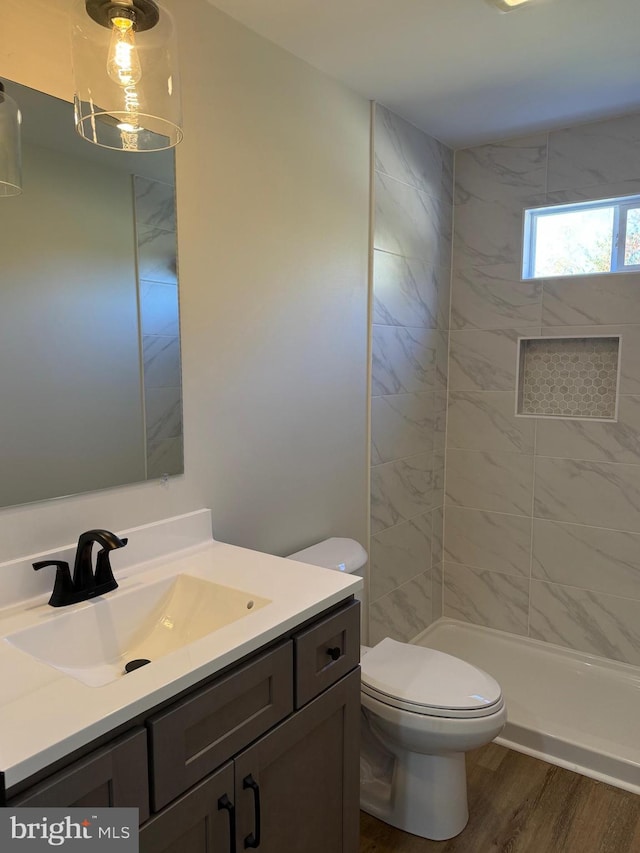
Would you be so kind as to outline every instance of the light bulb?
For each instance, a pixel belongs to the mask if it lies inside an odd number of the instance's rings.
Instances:
[[[107,72],[109,76],[115,83],[123,88],[134,86],[141,80],[142,70],[135,42],[134,22],[132,18],[121,15],[115,15],[111,20],[112,32],[107,61]]]
[[[123,10],[116,13],[111,19],[112,31],[107,61],[107,71],[110,78],[123,89],[125,117],[116,125],[121,132],[123,150],[138,150],[137,135],[141,129],[139,122],[139,94],[136,86],[142,78],[142,70],[135,42],[135,20],[134,15]]]

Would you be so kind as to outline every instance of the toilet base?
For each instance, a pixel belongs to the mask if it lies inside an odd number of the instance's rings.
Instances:
[[[394,746],[395,764],[391,780],[383,796],[379,785],[373,786],[364,781],[361,787],[361,809],[387,823],[412,834],[432,840],[445,840],[460,834],[468,822],[468,815],[465,757],[465,753],[449,753],[441,755],[429,755],[410,752]]]

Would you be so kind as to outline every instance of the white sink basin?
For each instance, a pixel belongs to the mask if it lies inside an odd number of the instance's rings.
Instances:
[[[6,637],[6,641],[34,658],[60,670],[90,686],[101,686],[116,680],[125,674],[125,664],[136,659],[146,659],[152,662],[260,609],[272,601],[231,587],[225,586],[187,574],[181,574],[129,591],[119,590],[71,612],[50,618],[46,623],[27,628]]]

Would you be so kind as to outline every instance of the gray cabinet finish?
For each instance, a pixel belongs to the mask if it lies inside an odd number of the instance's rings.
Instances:
[[[232,850],[231,831],[235,821],[228,808],[224,808],[224,803],[233,804],[234,771],[230,762],[152,819],[140,830],[139,843],[140,853],[228,853]]]
[[[359,726],[360,702],[359,641],[359,603],[351,601],[290,632],[285,639],[146,718],[146,728],[138,728],[85,756],[7,802],[11,806],[128,806],[140,809],[140,853],[234,853],[254,848],[263,853],[357,853],[359,842]]]
[[[148,721],[152,767],[152,793],[153,811],[157,811],[215,769],[250,742],[271,728],[293,710],[291,669],[292,665],[292,642],[287,642],[198,691]]]
[[[147,736],[144,728],[139,728],[105,747],[94,752],[9,801],[8,806],[15,807],[130,807],[139,809],[141,824],[149,817],[149,797],[147,763]]]
[[[259,850],[264,853],[357,853],[359,840],[359,746],[360,682],[359,671],[354,671],[239,755],[235,761],[235,794],[238,813],[237,850],[244,851],[247,838],[256,833],[255,797],[252,790],[244,785],[249,776],[259,785],[261,821]]]
[[[358,601],[354,601],[342,609],[318,621],[303,631],[294,635],[295,649],[295,658],[296,708],[300,708],[358,665],[360,658],[360,605]]]

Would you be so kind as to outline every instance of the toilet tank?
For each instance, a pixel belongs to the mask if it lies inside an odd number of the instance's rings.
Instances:
[[[333,537],[322,541],[312,546],[289,555],[287,558],[312,565],[356,575],[364,578],[364,571],[369,555],[358,541],[348,538]],[[368,638],[368,627],[366,599],[366,592],[364,591],[354,596],[361,602],[361,637],[365,643]]]
[[[332,537],[288,556],[289,559],[333,570],[357,574],[366,564],[368,557],[366,550],[355,539]]]

